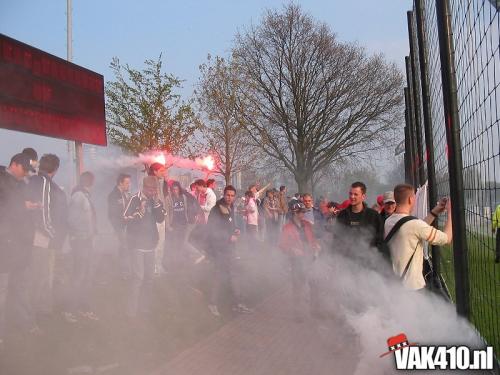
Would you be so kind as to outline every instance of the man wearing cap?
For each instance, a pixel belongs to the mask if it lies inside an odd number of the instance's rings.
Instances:
[[[320,247],[315,237],[313,227],[309,221],[305,220],[304,216],[307,210],[304,204],[300,202],[295,202],[290,205],[291,218],[283,228],[279,243],[279,247],[284,253],[288,255],[291,267],[291,277],[293,304],[293,312],[296,320],[302,320],[304,312],[304,303],[307,299],[305,295],[305,288],[309,285],[310,299],[310,309],[313,314],[318,312],[318,297],[317,289],[310,279],[308,274],[310,268],[320,249]]]
[[[386,219],[394,213],[396,209],[396,202],[394,198],[394,192],[392,191],[388,191],[383,194],[383,206],[380,215],[382,219],[383,223],[385,223]]]
[[[22,154],[26,155],[30,160],[30,165],[32,166],[33,170],[34,171],[30,171],[30,174],[35,174],[37,170],[38,166],[38,154],[34,148],[28,147],[29,148],[25,148],[22,150]]]
[[[162,223],[165,219],[165,211],[163,205],[158,196],[156,176],[148,176],[143,178],[143,187],[139,192],[131,197],[125,210],[124,217],[126,224],[126,236],[127,246],[131,253],[132,277],[132,289],[129,298],[127,315],[134,319],[140,312],[145,313],[149,313],[152,294],[152,278],[154,273],[155,259],[155,250],[159,240],[159,236],[157,224]]]
[[[34,332],[39,330],[36,325],[33,313],[30,308],[28,290],[28,266],[30,261],[34,232],[34,227],[29,210],[39,208],[38,204],[27,201],[25,179],[33,170],[28,156],[20,153],[13,156],[8,167],[0,168],[0,229],[0,341],[3,337],[4,319],[9,327],[24,332]]]

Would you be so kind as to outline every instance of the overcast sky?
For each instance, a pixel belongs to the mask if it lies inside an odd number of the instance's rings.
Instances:
[[[117,56],[124,62],[140,68],[145,59],[158,57],[161,52],[164,56],[165,70],[185,80],[182,94],[186,97],[190,95],[198,77],[198,68],[209,53],[213,55],[227,55],[236,32],[252,23],[257,23],[266,8],[278,8],[288,2],[273,0],[165,0],[161,1],[103,0],[73,0],[73,62],[103,74],[106,80],[111,80],[109,64],[113,56]],[[304,0],[297,2],[303,9],[330,26],[340,40],[357,42],[371,52],[383,53],[402,68],[404,57],[408,52],[406,12],[411,6],[411,0],[351,1],[341,0]],[[0,0],[0,32],[62,58],[66,58],[66,0]],[[26,146],[34,146],[40,153],[55,152],[64,158],[67,142],[0,129],[0,164],[4,164],[11,155]]]

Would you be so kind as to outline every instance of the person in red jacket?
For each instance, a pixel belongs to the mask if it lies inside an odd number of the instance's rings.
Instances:
[[[305,294],[306,288],[309,285],[310,303],[310,311],[314,315],[318,306],[318,292],[317,288],[309,277],[310,269],[320,250],[319,244],[315,237],[312,224],[304,219],[304,214],[306,209],[303,203],[299,202],[291,203],[290,211],[292,215],[289,221],[283,228],[279,243],[279,248],[289,256],[291,268],[291,275],[293,306],[294,315],[296,320],[301,321],[303,320],[305,308],[304,307],[307,298]]]

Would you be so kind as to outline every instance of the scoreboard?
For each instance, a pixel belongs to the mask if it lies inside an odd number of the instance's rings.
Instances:
[[[8,129],[103,146],[107,145],[106,136],[104,93],[104,76],[1,34],[0,35],[0,128]]]

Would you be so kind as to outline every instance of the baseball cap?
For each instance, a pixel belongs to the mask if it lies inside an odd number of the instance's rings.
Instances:
[[[383,194],[383,204],[391,202],[392,203],[396,203],[394,197],[394,192],[392,191],[388,191]]]
[[[149,170],[149,175],[154,175],[154,171],[155,172],[163,168],[165,168],[165,165],[161,163],[157,162],[154,162],[154,163],[150,165]]]
[[[293,202],[290,206],[290,211],[295,212],[305,212],[306,210],[306,208],[304,204],[300,202]]]
[[[26,171],[34,172],[36,170],[32,167],[31,162],[31,160],[29,156],[23,153],[18,153],[12,157],[10,163],[15,163],[22,166],[25,172]]]

